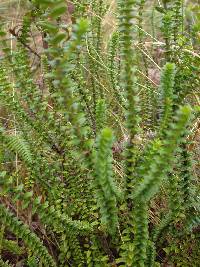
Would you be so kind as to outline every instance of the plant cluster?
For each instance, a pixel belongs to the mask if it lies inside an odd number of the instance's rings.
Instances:
[[[1,18],[0,39],[0,199],[0,266],[91,267],[121,266],[132,267],[180,266],[199,266],[199,231],[200,223],[198,154],[199,126],[199,113],[200,59],[198,47],[199,29],[198,10],[181,0],[156,1],[132,0],[117,0],[115,6],[112,1],[94,0],[71,1],[59,0],[27,0],[20,7],[20,24],[11,24]],[[108,24],[111,29],[109,37],[105,37],[105,30]],[[112,22],[108,19],[111,6],[113,10]],[[196,14],[192,24],[189,19],[191,14]],[[146,21],[151,21],[151,29]]]

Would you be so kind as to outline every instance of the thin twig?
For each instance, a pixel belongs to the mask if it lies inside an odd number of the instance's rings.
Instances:
[[[32,53],[38,57],[40,60],[41,58],[41,56],[28,45],[21,40],[20,37],[21,36],[18,36],[16,32],[15,33],[14,29],[9,29],[10,34],[11,34],[15,37],[16,37],[17,40],[25,47]]]

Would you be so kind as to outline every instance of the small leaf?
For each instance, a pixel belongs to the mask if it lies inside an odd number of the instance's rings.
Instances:
[[[60,43],[60,42],[66,38],[66,34],[64,33],[60,33],[56,35],[52,41],[53,44],[56,45]]]
[[[27,199],[31,198],[33,195],[33,191],[29,191],[31,192],[27,192],[24,194],[24,198]]]
[[[50,14],[49,15],[50,17],[55,19],[59,17],[64,14],[67,10],[67,6],[62,6],[54,8]]]
[[[166,11],[163,7],[157,6],[154,8],[160,13],[165,14],[166,12]]]
[[[51,23],[47,22],[40,22],[39,25],[43,28],[50,33],[54,33],[54,34],[58,32],[58,27],[55,25]]]

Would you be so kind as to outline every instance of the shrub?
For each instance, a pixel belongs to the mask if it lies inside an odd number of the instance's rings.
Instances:
[[[163,1],[162,5],[150,7],[151,1],[119,0],[112,21],[108,21],[109,7],[114,8],[114,4],[99,0],[87,1],[41,0],[23,1],[24,6],[20,5],[20,13],[21,23],[9,25],[8,20],[2,20],[0,34],[1,39],[0,76],[0,101],[1,105],[0,124],[0,169],[1,184],[0,223],[0,266],[9,266],[21,264],[25,266],[132,266],[136,267],[157,266],[167,263],[177,266],[198,266],[197,251],[200,219],[198,197],[198,165],[195,161],[198,155],[199,103],[198,91],[199,83],[199,57],[196,46],[197,22],[185,37],[184,31],[188,26],[185,19],[192,7],[185,7],[182,1]],[[109,24],[111,35],[105,39],[105,27]]]

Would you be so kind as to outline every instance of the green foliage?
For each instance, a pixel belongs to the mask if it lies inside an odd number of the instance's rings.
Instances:
[[[10,229],[18,238],[22,238],[22,239],[33,253],[40,258],[40,262],[49,266],[56,266],[55,262],[49,254],[47,250],[43,245],[39,238],[32,232],[30,230],[27,225],[23,224],[23,222],[18,220],[15,216],[8,211],[2,204],[0,207],[1,221],[4,225]]]
[[[8,251],[19,256],[23,254],[23,248],[18,246],[17,242],[15,241],[3,239],[2,244],[3,249],[6,251]]]
[[[32,164],[33,161],[32,158],[31,152],[28,144],[24,138],[23,140],[23,137],[19,135],[6,135],[5,132],[3,137],[5,141],[4,141],[7,145],[8,149],[9,149],[14,152],[19,154],[19,155],[22,159],[23,160],[28,164]]]
[[[175,65],[170,63],[167,63],[164,67],[161,75],[160,90],[161,100],[162,106],[161,104],[160,118],[161,122],[160,123],[160,131],[162,135],[165,131],[166,130],[165,127],[167,127],[172,118],[173,110],[174,95],[173,92],[174,88],[175,70]]]
[[[9,267],[13,266],[9,264],[7,260],[6,262],[4,261],[0,258],[0,265],[3,267]]]
[[[136,144],[135,137],[139,130],[139,120],[138,99],[138,92],[136,71],[135,60],[135,55],[134,51],[132,47],[133,35],[133,28],[132,21],[134,18],[133,8],[136,1],[129,0],[124,3],[124,1],[119,1],[119,24],[120,42],[122,67],[121,82],[121,86],[126,96],[126,108],[127,112],[126,116],[126,120],[129,137],[129,141],[127,145],[126,158],[126,179],[127,195],[129,195],[131,190],[130,188],[130,184],[133,177],[134,170],[136,158]]]
[[[177,112],[177,116],[175,118],[176,122],[172,124],[170,128],[166,133],[166,139],[164,140],[162,145],[160,145],[159,150],[151,160],[153,164],[149,164],[149,168],[147,172],[143,177],[144,181],[143,183],[138,185],[135,190],[135,198],[145,199],[146,201],[150,200],[159,188],[162,178],[165,177],[165,174],[169,169],[170,164],[173,159],[173,154],[175,151],[178,143],[180,142],[181,136],[183,133],[190,117],[191,112],[191,108],[188,106],[184,106]]]
[[[118,74],[119,70],[119,63],[117,64],[116,60],[115,60],[118,55],[119,49],[119,32],[117,31],[115,31],[112,35],[109,45],[109,64],[110,80],[112,87],[114,96],[117,100],[118,102],[123,108],[125,104],[124,103],[123,92],[120,92],[119,83],[120,78]]]
[[[106,103],[104,99],[100,99],[97,101],[96,108],[96,128],[97,132],[101,131],[104,127],[105,125],[106,127]]]
[[[97,204],[100,209],[102,226],[104,225],[109,233],[113,235],[115,234],[117,229],[118,223],[118,217],[117,212],[118,214],[117,203],[117,196],[119,195],[115,184],[113,180],[112,167],[112,149],[111,151],[113,139],[111,130],[107,128],[103,129],[97,142],[97,151],[95,157],[95,182],[94,180],[96,191],[95,195],[97,199]]]
[[[199,229],[200,223],[199,190],[199,118],[199,21],[199,10],[194,3],[183,5],[183,1],[151,1],[122,0],[114,1],[92,0],[77,1],[53,0],[32,0],[13,2],[10,8],[13,18],[17,15],[20,19],[20,24],[16,18],[10,23],[3,9],[0,31],[0,142],[0,266],[7,266],[23,264],[30,267],[54,266],[103,267],[110,266],[147,267],[167,265],[180,266],[198,266]]]

